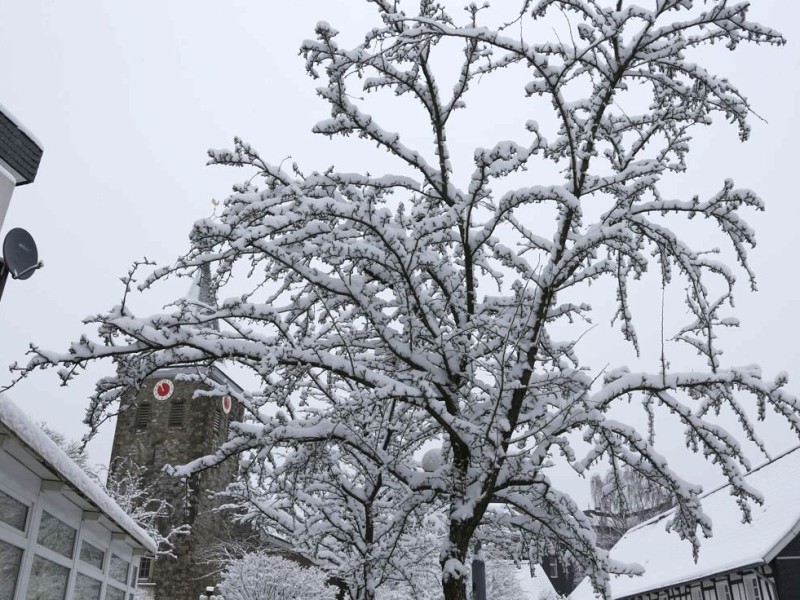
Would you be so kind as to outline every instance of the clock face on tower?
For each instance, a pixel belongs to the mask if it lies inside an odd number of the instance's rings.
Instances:
[[[158,381],[154,387],[153,392],[154,397],[159,400],[165,400],[170,398],[174,391],[174,385],[169,379],[163,379]]]
[[[227,396],[223,396],[221,402],[223,411],[227,414],[229,414],[231,410],[232,406],[232,400],[230,396],[226,395]]]

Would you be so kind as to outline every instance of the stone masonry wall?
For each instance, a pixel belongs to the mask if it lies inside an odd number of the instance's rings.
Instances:
[[[208,497],[208,490],[221,491],[235,477],[237,465],[233,459],[184,481],[167,476],[162,470],[165,464],[179,465],[213,452],[227,437],[229,420],[241,420],[242,410],[234,401],[230,415],[222,413],[220,398],[192,398],[197,384],[177,381],[173,370],[148,379],[131,407],[119,416],[112,451],[112,471],[128,461],[147,470],[146,483],[154,483],[158,495],[172,504],[172,514],[162,525],[164,532],[183,524],[192,526],[191,536],[181,536],[174,548],[175,558],[160,557],[153,566],[152,579],[155,584],[155,600],[196,600],[205,587],[216,584],[214,565],[207,562],[208,549],[232,534],[228,519],[212,510],[219,504]],[[174,385],[173,395],[165,400],[156,399],[153,392],[155,384],[162,379],[169,379]],[[174,405],[183,402],[183,419],[178,423]]]

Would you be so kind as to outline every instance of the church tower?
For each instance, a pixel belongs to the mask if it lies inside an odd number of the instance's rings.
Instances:
[[[143,562],[139,577],[141,591],[152,592],[154,600],[197,600],[206,587],[218,584],[214,566],[209,560],[208,552],[222,541],[238,537],[231,530],[230,520],[215,512],[219,502],[208,497],[210,491],[221,491],[234,479],[239,463],[233,458],[182,481],[162,472],[165,465],[181,465],[214,452],[227,439],[229,422],[242,420],[243,408],[230,397],[195,397],[196,390],[209,390],[212,383],[225,387],[233,392],[241,391],[237,384],[216,367],[176,366],[156,371],[147,379],[127,409],[118,415],[111,457],[110,476],[120,473],[122,469],[133,469],[142,474],[142,484],[154,487],[154,495],[170,503],[169,516],[159,525],[162,535],[181,525],[190,525],[192,533],[175,537],[173,552],[176,558],[164,557]],[[208,293],[208,270],[201,271],[186,300],[212,305],[214,299]],[[187,375],[198,377],[208,385],[186,380]]]

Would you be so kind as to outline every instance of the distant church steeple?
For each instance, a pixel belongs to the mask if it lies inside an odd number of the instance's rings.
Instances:
[[[206,262],[199,267],[184,298],[185,302],[190,306],[196,308],[200,314],[209,314],[216,311],[218,305],[212,278],[210,264]],[[219,323],[217,319],[208,325],[219,332]]]
[[[231,531],[231,520],[214,511],[220,502],[209,498],[209,491],[222,491],[235,477],[239,465],[232,459],[183,481],[162,473],[165,465],[180,465],[213,453],[227,438],[230,421],[242,421],[243,408],[231,397],[242,389],[218,368],[192,365],[176,366],[155,371],[144,381],[129,409],[118,414],[111,458],[110,474],[132,465],[145,471],[145,484],[154,486],[154,495],[168,501],[172,508],[171,514],[159,524],[162,535],[181,525],[191,525],[191,536],[178,536],[173,551],[175,558],[163,557],[145,563],[140,584],[142,591],[152,591],[154,600],[196,600],[206,587],[218,584],[208,561],[208,552],[222,541],[241,538],[243,531]],[[213,313],[217,306],[210,265],[200,266],[186,295],[178,303],[188,314],[203,318]],[[196,396],[196,391],[209,391],[212,387],[229,389],[232,393],[223,397]],[[219,321],[213,320],[202,325],[219,331]]]

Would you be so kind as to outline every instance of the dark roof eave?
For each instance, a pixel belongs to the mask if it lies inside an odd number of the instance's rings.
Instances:
[[[15,182],[17,187],[34,182],[42,158],[43,150],[35,140],[16,124],[14,120],[0,110],[0,159],[10,167],[20,178]]]
[[[632,600],[640,596],[647,594],[657,594],[662,591],[667,591],[676,587],[683,586],[689,586],[700,583],[706,580],[724,576],[729,574],[751,569],[768,564],[762,560],[762,561],[745,565],[738,566],[727,570],[707,575],[703,577],[679,581],[666,586],[640,591],[633,594],[618,597],[614,600]]]

